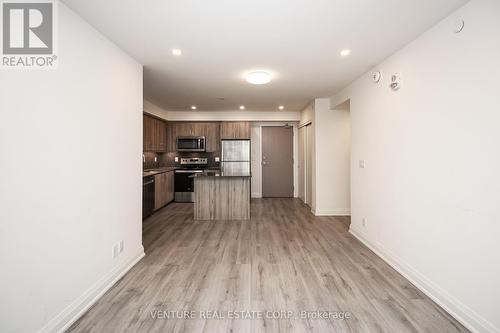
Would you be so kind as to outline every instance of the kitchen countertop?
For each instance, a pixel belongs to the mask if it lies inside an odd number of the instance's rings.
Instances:
[[[251,177],[251,173],[231,172],[213,171],[209,171],[207,172],[197,173],[190,176],[190,177],[194,178],[213,177]]]
[[[177,167],[160,167],[162,168],[158,168],[146,170],[143,171],[143,177],[149,176],[153,176],[157,174],[163,173],[176,170],[176,169],[180,169]]]

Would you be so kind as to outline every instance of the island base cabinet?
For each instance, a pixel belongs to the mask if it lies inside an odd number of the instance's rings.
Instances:
[[[195,190],[194,217],[195,220],[246,220],[250,219],[250,177],[196,177],[194,186]]]

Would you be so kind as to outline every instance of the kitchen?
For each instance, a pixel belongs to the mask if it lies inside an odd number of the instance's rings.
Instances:
[[[203,220],[210,219],[250,219],[250,155],[251,123],[242,121],[234,122],[178,122],[166,121],[154,115],[143,113],[143,220],[155,212],[172,202],[194,203],[194,218]]]

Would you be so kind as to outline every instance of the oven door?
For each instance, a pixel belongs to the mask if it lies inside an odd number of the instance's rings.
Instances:
[[[177,140],[177,151],[185,151],[198,152],[202,152],[206,151],[205,141],[205,137],[178,137]]]
[[[189,177],[198,172],[202,172],[202,170],[175,170],[175,178],[174,182],[175,194],[175,202],[194,202],[194,177]]]

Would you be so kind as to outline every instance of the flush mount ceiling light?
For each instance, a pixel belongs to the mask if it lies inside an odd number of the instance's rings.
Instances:
[[[244,110],[245,108],[246,107],[242,105],[238,108],[240,108],[240,110]]]
[[[279,110],[284,110],[284,106],[282,104],[280,107],[279,105]]]
[[[260,85],[269,83],[271,80],[271,76],[269,73],[260,71],[259,72],[255,72],[249,73],[246,77],[246,81],[249,83],[256,85]]]
[[[172,53],[174,56],[178,56],[182,55],[182,51],[179,49],[174,49],[173,48]]]
[[[346,57],[350,55],[351,53],[352,52],[348,49],[345,49],[341,51],[340,54],[342,57]]]
[[[196,110],[197,108],[197,107],[193,105],[194,106],[191,106],[192,111],[193,110]]]

